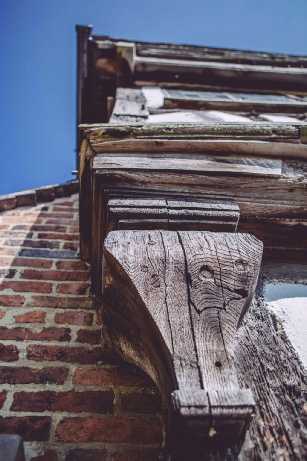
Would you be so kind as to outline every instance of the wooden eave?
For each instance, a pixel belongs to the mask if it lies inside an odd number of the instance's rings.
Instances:
[[[247,124],[215,123],[198,125],[194,124],[132,124],[118,125],[103,124],[81,125],[80,129],[90,145],[93,155],[106,152],[122,153],[153,152],[203,152],[209,155],[219,153],[231,153],[239,155],[258,155],[281,158],[307,158],[306,131],[306,125],[284,123],[280,124],[259,122]]]
[[[306,92],[307,88],[306,77],[307,73],[306,64],[306,57],[298,58],[285,56],[274,59],[274,55],[248,52],[233,51],[228,52],[228,59],[224,59],[228,50],[222,50],[219,54],[207,48],[196,48],[193,60],[188,53],[175,53],[166,55],[165,48],[161,47],[161,53],[159,53],[159,46],[155,46],[155,52],[145,51],[144,46],[135,42],[103,40],[94,38],[94,42],[97,48],[97,66],[98,76],[100,71],[112,67],[117,69],[116,73],[122,74],[127,65],[130,70],[130,74],[128,78],[130,82],[146,81],[182,83],[182,85],[190,83],[224,87],[231,87],[243,90],[251,89],[281,91]]]
[[[298,55],[282,53],[275,53],[247,50],[243,50],[231,48],[209,47],[199,45],[179,44],[160,42],[147,42],[130,40],[94,34],[92,38],[96,43],[105,44],[109,43],[115,46],[119,43],[122,44],[134,44],[136,47],[136,51],[139,56],[150,57],[155,57],[175,59],[205,60],[226,62],[266,65],[264,64],[289,67],[287,66],[307,67],[307,57],[303,55]]]

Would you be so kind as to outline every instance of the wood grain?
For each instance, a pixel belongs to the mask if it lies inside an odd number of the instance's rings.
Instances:
[[[213,230],[234,231],[238,224],[240,214],[239,207],[231,201],[210,199],[196,202],[187,201],[183,199],[179,200],[163,199],[137,198],[133,199],[110,199],[107,206],[108,210],[107,214],[108,218],[107,231],[125,229],[157,229],[180,230]]]
[[[108,289],[118,293],[116,299],[107,294],[104,311],[105,323],[111,328],[114,318],[121,319],[117,324],[126,326],[110,333],[114,347],[127,359],[142,367],[154,380],[160,389],[166,401],[171,407],[176,429],[180,434],[186,424],[198,417],[201,436],[214,437],[214,442],[235,443],[241,440],[251,417],[253,406],[252,395],[246,390],[240,390],[232,358],[235,333],[253,297],[261,261],[262,244],[253,237],[246,234],[236,234],[201,232],[135,231],[116,231],[108,234],[104,247],[105,268],[108,275]]]

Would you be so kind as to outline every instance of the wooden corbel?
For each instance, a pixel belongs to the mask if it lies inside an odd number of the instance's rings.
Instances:
[[[121,230],[109,232],[104,244],[104,292],[103,315],[111,344],[124,358],[140,367],[148,373],[159,388],[168,412],[167,423],[167,444],[172,460],[190,460],[203,459],[208,450],[221,450],[238,449],[243,439],[254,409],[253,397],[249,390],[240,388],[232,357],[235,343],[236,332],[253,298],[262,256],[262,243],[249,234],[200,231],[130,231]]]

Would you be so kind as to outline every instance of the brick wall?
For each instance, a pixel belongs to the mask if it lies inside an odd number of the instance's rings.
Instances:
[[[71,196],[29,207],[21,207],[0,213],[0,433],[19,433],[25,440],[27,461],[136,461],[157,459],[162,437],[159,397],[146,377],[141,373],[111,357],[104,351],[99,316],[93,307],[89,293],[88,268],[78,257],[78,221],[77,196]]]

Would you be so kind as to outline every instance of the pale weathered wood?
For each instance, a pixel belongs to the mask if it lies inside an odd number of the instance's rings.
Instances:
[[[192,435],[186,425],[193,424],[194,418],[198,418],[198,434],[217,444],[221,443],[230,446],[241,443],[253,410],[253,400],[248,390],[240,390],[232,359],[235,333],[253,296],[261,262],[262,244],[250,235],[202,232],[132,231],[116,231],[108,234],[105,244],[104,254],[107,286],[104,317],[114,347],[128,360],[142,367],[158,385],[164,398],[173,409],[171,413],[175,430],[187,443],[186,434]],[[118,329],[112,328],[113,318],[117,318]],[[107,294],[109,290],[117,293],[116,298]]]
[[[256,402],[255,415],[251,423],[246,441],[241,451],[240,461],[254,461],[263,460],[267,461],[286,460],[300,461],[306,458],[306,398],[305,394],[307,381],[306,373],[298,359],[281,323],[273,317],[265,303],[260,299],[252,305],[243,322],[243,326],[239,329],[234,357],[241,385],[251,387]]]
[[[141,122],[149,116],[149,112],[146,106],[146,100],[141,90],[119,88],[116,94],[116,98],[111,117],[110,118],[109,123],[134,123],[139,121]]]
[[[97,153],[132,153],[132,154],[153,152],[162,153],[203,153],[209,155],[232,155],[261,156],[277,158],[279,159],[284,158],[295,158],[307,160],[307,148],[306,144],[283,142],[275,142],[244,140],[229,140],[217,139],[213,140],[197,139],[188,138],[184,139],[134,139],[105,141],[96,145]]]
[[[152,154],[140,155],[132,157],[128,155],[117,156],[104,154],[105,155],[96,155],[93,161],[93,168],[96,172],[109,170],[132,171],[142,171],[146,172],[155,171],[167,172],[198,173],[220,173],[227,174],[229,173],[242,175],[259,176],[280,177],[282,172],[281,168],[282,166],[281,160],[275,160],[260,158],[245,158],[233,156],[216,156],[218,157],[193,154],[187,156],[183,154],[160,156]]]

